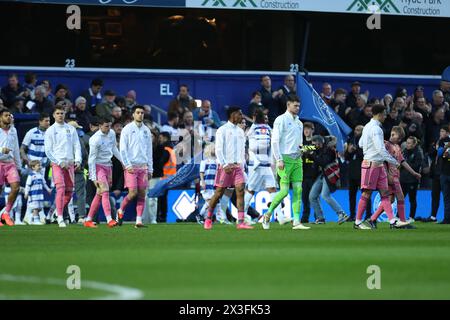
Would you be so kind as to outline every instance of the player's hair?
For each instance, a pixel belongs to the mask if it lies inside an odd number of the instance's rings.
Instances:
[[[372,112],[373,116],[380,114],[384,112],[385,112],[386,108],[384,105],[380,104],[377,104],[372,107]]]
[[[287,97],[287,102],[299,102],[300,104],[300,97],[296,94],[290,93],[292,94],[288,94]]]
[[[393,132],[397,133],[398,137],[399,135],[400,140],[403,140],[405,137],[405,133],[404,129],[400,126],[395,126],[390,130]]]
[[[417,145],[419,141],[418,141],[417,137],[413,136],[409,136],[408,139],[413,140],[414,144]]]
[[[102,125],[106,123],[110,123],[111,121],[111,119],[103,117],[99,119],[98,122],[99,125]]]
[[[236,106],[230,106],[227,110],[227,118],[230,119],[232,114],[235,112],[240,111],[241,109],[240,107]]]
[[[1,110],[0,108],[0,116],[4,116],[2,115],[6,112],[10,113],[10,110],[6,108],[2,108]]]
[[[57,110],[61,111],[65,111],[65,110],[64,106],[60,105],[55,105],[54,108],[54,112]]]
[[[450,132],[450,128],[448,124],[445,124],[441,126],[440,129],[447,131],[445,132]]]
[[[311,122],[305,122],[304,124],[304,128],[309,128],[313,130],[315,129],[314,124]]]
[[[255,119],[255,123],[258,124],[265,124],[265,115],[262,109],[257,107],[254,113]]]
[[[210,143],[206,145],[204,149],[204,157],[206,158],[210,158],[212,154],[212,151],[216,150],[215,149],[215,145],[214,143]]]
[[[45,119],[45,118],[49,118],[51,116],[47,113],[43,113],[45,112],[41,113],[40,113],[39,117],[39,121],[41,121]]]
[[[30,168],[32,168],[32,169],[36,166],[40,164],[41,164],[40,160],[31,160],[29,163]]]
[[[136,110],[139,109],[143,110],[145,113],[145,108],[141,105],[135,105],[134,107],[133,105],[132,112],[133,113],[135,113]]]

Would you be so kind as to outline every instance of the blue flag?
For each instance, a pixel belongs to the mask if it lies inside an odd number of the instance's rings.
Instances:
[[[306,80],[297,72],[297,92],[301,99],[301,110],[299,116],[300,119],[310,121],[317,122],[324,126],[328,130],[329,134],[335,136],[337,139],[337,145],[336,147],[339,152],[343,152],[345,143],[348,135],[351,133],[352,129],[336,114],[332,108],[328,106],[322,98]]]

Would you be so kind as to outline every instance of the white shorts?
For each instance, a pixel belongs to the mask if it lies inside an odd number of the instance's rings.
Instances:
[[[247,183],[247,189],[251,191],[255,191],[255,192],[263,190],[270,188],[276,188],[276,183],[274,175],[272,170],[270,166],[258,166],[255,170],[253,166],[249,166],[249,173]]]
[[[42,209],[43,207],[43,202],[45,201],[35,200],[33,201],[28,201],[27,203],[27,207],[31,210],[38,209]]]
[[[201,192],[202,196],[205,201],[209,201],[213,196],[215,191],[213,190],[202,190]]]

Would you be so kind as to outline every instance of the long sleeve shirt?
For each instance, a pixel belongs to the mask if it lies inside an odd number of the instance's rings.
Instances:
[[[12,126],[8,129],[0,129],[0,162],[15,162],[16,166],[19,167],[21,166],[21,163],[19,147],[17,132],[16,127]],[[6,154],[2,153],[2,148],[7,148],[11,150],[10,152]]]
[[[298,116],[293,116],[288,110],[285,113],[277,117],[274,123],[272,138],[272,151],[276,160],[282,160],[282,155],[285,155],[298,160],[301,156],[301,151],[300,147],[303,143],[303,123],[299,120]]]
[[[54,123],[46,132],[44,136],[44,142],[46,157],[53,163],[59,165],[63,162],[70,164],[82,162],[82,158],[80,142],[78,135],[75,128],[65,123],[63,124]]]
[[[139,128],[134,121],[124,127],[121,133],[120,142],[120,152],[123,163],[126,169],[132,168],[134,166],[147,166],[148,172],[151,173],[153,172],[152,140],[151,133],[147,126],[142,124]]]
[[[112,157],[115,156],[122,163],[122,158],[116,144],[116,133],[112,130],[105,134],[99,130],[89,139],[89,155],[88,160],[89,174],[89,178],[93,181],[97,181],[96,172],[96,164],[108,166],[112,166]]]
[[[245,149],[246,139],[244,131],[239,127],[230,122],[229,121],[217,130],[216,134],[216,138],[215,151],[218,163],[223,167],[229,164],[233,164],[237,163],[243,165],[244,165],[245,161]]]
[[[365,125],[363,130],[362,135],[359,141],[359,145],[363,150],[364,156],[364,160],[376,162],[384,162],[386,161],[397,166],[398,164],[397,160],[393,156],[389,154],[385,147],[384,140],[384,134],[380,122],[372,118],[369,123]]]

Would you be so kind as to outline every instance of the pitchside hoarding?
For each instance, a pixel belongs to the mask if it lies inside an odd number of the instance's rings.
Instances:
[[[382,14],[406,16],[445,17],[450,17],[450,0],[15,0],[19,2],[52,3],[86,5],[134,6],[163,7],[195,8],[216,9],[236,9],[259,10],[300,11],[340,13],[365,13],[363,14],[378,12]]]
[[[186,0],[186,7],[191,8],[239,9],[260,10],[300,11],[340,13],[371,13],[378,12],[382,14],[409,16],[450,17],[450,0]]]
[[[168,204],[167,223],[175,223],[177,219],[182,220],[186,219],[195,209],[195,195],[193,190],[170,190],[168,193]],[[428,217],[430,214],[430,208],[431,204],[430,200],[431,190],[419,190],[417,196],[417,206],[416,217]],[[263,214],[268,210],[267,205],[270,201],[270,197],[268,191],[262,191],[255,194],[251,204],[259,213]],[[348,190],[338,190],[332,195],[342,207],[345,212],[349,214],[349,205]],[[337,216],[323,199],[321,199],[321,205],[323,209],[326,222],[337,222]],[[292,216],[291,207],[291,203],[292,191],[285,199],[283,213],[287,216]],[[378,207],[380,203],[380,198],[378,192],[372,196],[372,211],[374,212]],[[439,221],[443,218],[443,204],[442,198],[437,216]],[[237,219],[237,210],[231,203],[229,207],[233,216]],[[405,203],[406,217],[409,217],[409,201],[407,197]],[[387,215],[384,213],[380,216],[379,221],[387,221]],[[313,209],[311,209],[310,221],[314,221],[314,216]],[[396,201],[393,205],[394,213],[397,213]],[[359,200],[360,194],[357,195]]]

